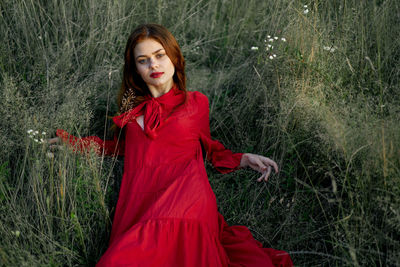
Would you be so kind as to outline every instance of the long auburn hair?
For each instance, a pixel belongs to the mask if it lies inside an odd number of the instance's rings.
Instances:
[[[134,49],[138,43],[146,39],[153,39],[162,45],[175,68],[175,72],[173,76],[173,81],[178,89],[183,91],[185,96],[183,102],[174,107],[171,113],[186,102],[187,98],[185,66],[185,62],[179,46],[175,38],[164,26],[157,24],[141,24],[131,34],[127,42],[125,50],[125,62],[123,70],[123,75],[121,87],[118,96],[118,103],[119,109],[121,112],[122,101],[124,94],[129,88],[133,89],[135,96],[133,100],[133,106],[135,107],[145,100],[143,96],[152,95],[150,91],[138,72],[137,72],[134,53]]]

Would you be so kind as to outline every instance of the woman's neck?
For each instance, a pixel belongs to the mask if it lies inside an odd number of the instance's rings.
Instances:
[[[149,89],[151,94],[154,98],[157,98],[163,95],[164,94],[168,93],[172,88],[174,84],[172,80],[169,83],[159,87],[151,86],[153,85],[148,86]]]

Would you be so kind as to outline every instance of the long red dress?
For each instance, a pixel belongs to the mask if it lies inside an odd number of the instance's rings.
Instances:
[[[205,266],[209,267],[218,266],[292,266],[291,258],[286,252],[262,247],[261,243],[255,240],[246,226],[228,226],[223,217],[217,210],[216,199],[208,180],[203,160],[201,145],[203,145],[207,158],[220,173],[227,173],[238,169],[243,153],[233,153],[219,142],[211,138],[209,126],[209,102],[207,97],[199,92],[188,92],[187,102],[166,119],[173,107],[183,101],[184,93],[174,87],[168,93],[156,98],[149,96],[145,102],[125,113],[113,118],[117,126],[126,128],[125,140],[117,145],[116,140],[104,142],[96,136],[79,139],[62,130],[58,130],[57,135],[82,150],[89,146],[103,148],[107,154],[117,154],[124,155],[124,172],[117,204],[108,248],[96,266]],[[144,115],[144,131],[135,118],[140,115]]]

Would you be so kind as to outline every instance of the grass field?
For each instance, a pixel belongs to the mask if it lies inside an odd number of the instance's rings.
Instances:
[[[210,99],[212,136],[233,151],[262,154],[276,160],[281,168],[280,173],[271,177],[268,183],[256,183],[257,173],[248,168],[224,175],[217,173],[209,163],[206,169],[221,212],[229,224],[247,225],[254,236],[266,246],[288,251],[297,266],[400,266],[400,111],[400,2],[396,0],[332,0],[328,1],[268,0],[177,0],[99,1],[59,0],[1,0],[0,8],[0,266],[92,266],[106,249],[122,171],[122,159],[77,155],[67,149],[58,152],[54,158],[47,157],[48,148],[39,140],[53,137],[58,127],[79,136],[96,135],[102,138],[110,137],[111,116],[117,112],[116,97],[120,85],[125,43],[131,31],[140,23],[151,22],[164,24],[176,37],[186,58],[188,89],[204,92]]]

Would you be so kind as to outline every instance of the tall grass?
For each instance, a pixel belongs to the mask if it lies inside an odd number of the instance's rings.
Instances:
[[[247,168],[228,175],[217,174],[209,164],[207,170],[221,212],[230,224],[245,224],[264,245],[290,251],[296,266],[400,266],[400,164],[399,85],[400,5],[396,0],[368,1],[205,1],[45,1],[0,1],[0,119],[0,266],[58,266],[93,265],[106,249],[122,171],[121,159],[76,155],[66,148],[49,159],[46,145],[34,141],[27,133],[28,129],[38,130],[40,137],[47,138],[59,127],[79,136],[94,134],[106,139],[110,122],[107,118],[117,111],[115,100],[120,82],[125,42],[132,29],[140,23],[155,22],[165,25],[177,38],[186,59],[189,89],[202,91],[210,97],[212,135],[234,151],[263,154],[278,161],[281,171],[264,184],[256,184],[257,173]]]

